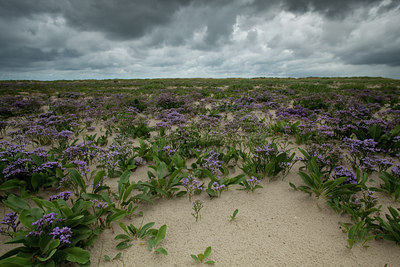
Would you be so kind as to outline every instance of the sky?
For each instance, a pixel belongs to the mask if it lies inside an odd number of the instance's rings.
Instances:
[[[72,0],[0,0],[0,79],[50,80],[71,79],[155,78],[189,78],[200,77],[217,78],[240,77],[249,78],[253,77],[366,76],[376,76],[400,79],[400,0],[221,0]]]

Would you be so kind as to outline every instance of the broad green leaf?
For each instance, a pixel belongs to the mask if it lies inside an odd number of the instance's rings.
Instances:
[[[147,230],[153,226],[154,226],[155,222],[151,222],[149,223],[148,223],[142,227],[140,229],[137,235],[138,235],[139,238],[144,238],[146,235]]]
[[[97,172],[94,178],[93,183],[93,188],[95,189],[96,187],[102,179],[106,174],[104,170],[100,170],[102,171]]]
[[[4,182],[4,183],[0,185],[0,190],[6,191],[11,189],[23,187],[23,182],[19,180],[15,179],[11,179],[13,180],[8,180]]]
[[[120,177],[118,184],[118,190],[120,197],[122,193],[122,191],[123,185],[124,185],[128,183],[129,183],[129,179],[131,174],[130,170],[126,170]]]
[[[8,200],[3,200],[3,203],[8,207],[14,211],[18,213],[20,213],[24,210],[29,210],[30,208],[29,204],[24,200],[20,198],[13,194],[10,194],[7,199]]]
[[[132,244],[131,244],[126,241],[123,241],[118,244],[116,246],[117,249],[124,249],[128,248],[132,246]]]
[[[164,225],[160,227],[157,233],[156,239],[155,240],[155,244],[156,246],[165,238],[167,227],[168,226]]]
[[[60,240],[58,239],[54,239],[50,236],[46,236],[48,237],[43,237],[41,238],[39,243],[40,249],[42,253],[42,254],[46,254],[49,251],[54,249],[58,247],[60,243]]]
[[[49,254],[48,256],[44,258],[40,257],[38,257],[38,260],[42,262],[48,261],[52,256],[56,253],[57,249],[53,249]]]
[[[216,264],[215,263],[215,261],[209,260],[210,261],[206,261],[205,264],[212,265]]]
[[[133,183],[129,185],[126,189],[123,196],[123,201],[127,201],[126,200],[130,194],[133,189],[136,185],[137,184]]]
[[[208,247],[207,247],[204,253],[204,259],[208,258],[210,254],[212,249],[211,250],[211,246],[210,246]],[[239,210],[236,210],[235,209],[236,214],[238,213],[236,211],[237,211]],[[235,216],[235,213],[234,214]]]
[[[191,254],[190,256],[197,262],[200,263],[200,261],[196,255]]]
[[[72,181],[81,188],[81,189],[85,194],[86,192],[86,186],[81,174],[76,170],[74,169],[70,169],[68,170]]]
[[[117,235],[114,239],[114,240],[125,239],[131,239],[131,237],[127,235],[123,234],[121,234]]]
[[[66,252],[66,258],[68,261],[75,262],[81,264],[85,264],[89,262],[90,260],[90,255],[89,251],[83,249],[79,247],[70,247],[72,248],[67,248],[63,250],[62,250],[65,254]]]

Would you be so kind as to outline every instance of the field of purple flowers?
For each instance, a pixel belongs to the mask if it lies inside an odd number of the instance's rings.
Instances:
[[[366,246],[375,239],[384,239],[400,246],[400,81],[378,78],[258,79],[184,79],[35,82],[23,81],[0,81],[0,199],[6,212],[0,224],[0,231],[14,247],[0,257],[0,266],[56,266],[70,262],[85,266],[90,266],[90,248],[104,229],[120,226],[125,233],[114,237],[121,241],[116,248],[123,250],[131,246],[131,241],[139,238],[147,242],[149,250],[155,253],[169,254],[162,246],[163,239],[168,238],[167,224],[155,229],[153,221],[143,225],[125,225],[120,219],[139,214],[137,210],[143,203],[156,205],[159,199],[187,198],[193,203],[196,222],[200,217],[201,202],[192,201],[195,195],[205,194],[212,198],[223,198],[224,191],[234,188],[251,192],[262,189],[260,182],[265,179],[273,181],[285,179],[295,165],[299,166],[300,184],[289,183],[288,187],[302,191],[325,202],[337,213],[350,218],[351,223],[340,223],[347,238],[347,246],[350,250],[356,243]],[[148,168],[147,177],[137,181],[129,179],[139,166]],[[377,193],[392,198],[392,205],[382,208]],[[113,261],[107,255],[104,260]]]

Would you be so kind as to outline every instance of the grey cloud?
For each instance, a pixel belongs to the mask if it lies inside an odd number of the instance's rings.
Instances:
[[[66,49],[62,49],[59,51],[53,49],[49,51],[45,51],[39,48],[23,46],[16,48],[0,49],[0,69],[19,68],[26,68],[36,63],[56,60],[62,58],[68,57],[69,58],[78,57],[81,55],[76,50]]]
[[[236,76],[248,77],[255,76],[303,76],[330,74],[364,73],[368,74],[376,72],[376,76],[395,75],[400,65],[400,31],[397,26],[400,21],[400,0],[385,2],[374,0],[340,0],[336,1],[320,0],[256,0],[212,1],[178,0],[166,1],[158,0],[140,1],[118,0],[114,1],[100,0],[35,0],[18,0],[14,1],[0,1],[0,66],[0,78],[17,76],[18,72],[36,73],[41,77],[51,70],[59,77],[89,77],[177,77],[204,76],[213,77]],[[383,67],[376,70],[376,63]],[[328,63],[335,67],[327,67]]]

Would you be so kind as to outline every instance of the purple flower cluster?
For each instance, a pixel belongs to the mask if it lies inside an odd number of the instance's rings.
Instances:
[[[208,157],[204,159],[204,161],[202,165],[205,168],[209,170],[215,175],[219,174],[219,169],[222,165],[222,161],[218,159],[220,154],[212,150],[208,152]]]
[[[343,182],[346,184],[358,184],[356,176],[353,171],[348,170],[345,166],[341,165],[343,166],[339,166],[334,169],[334,174],[333,178],[336,179],[342,177],[347,177],[347,179]]]
[[[155,127],[155,129],[170,129],[171,127],[171,126],[168,122],[164,121],[160,121],[162,122],[158,122]]]
[[[226,189],[226,186],[223,184],[220,185],[218,182],[213,182],[212,187],[213,190],[220,192],[225,189]]]
[[[361,168],[362,169],[368,172],[376,171],[380,172],[385,171],[393,165],[394,164],[390,161],[384,158],[380,158],[379,156],[369,156],[371,157],[366,157],[360,160],[362,165]]]
[[[93,200],[90,201],[94,204],[94,206],[97,208],[104,209],[108,207],[108,203],[102,200],[93,199]]]
[[[116,151],[112,151],[108,149],[99,149],[98,152],[98,161],[108,169],[114,170],[115,169],[118,167],[118,162],[119,162],[118,158],[120,155],[120,153]]]
[[[26,236],[26,237],[33,236],[41,236],[48,227],[64,221],[64,219],[59,219],[55,217],[59,214],[53,212],[52,213],[46,214],[40,219],[32,223],[33,226],[36,226],[36,230],[29,232]]]
[[[256,147],[253,154],[254,158],[257,158],[261,160],[266,160],[271,156],[276,155],[277,153],[276,149],[272,147],[271,146],[270,144],[266,144],[262,147]]]
[[[255,189],[256,185],[260,183],[261,181],[254,176],[250,176],[252,177],[246,179],[247,182],[250,188],[250,192],[251,191],[253,192]]]
[[[20,222],[18,221],[17,223],[18,216],[16,212],[11,212],[7,214],[6,214],[1,223],[8,226],[8,228],[12,228],[15,233],[18,226]]]
[[[62,157],[66,157],[70,160],[81,159],[86,158],[90,158],[90,159],[95,157],[97,153],[97,148],[93,142],[92,141],[88,141],[86,142],[82,142],[76,145],[72,146],[71,146],[64,150]]]
[[[311,114],[309,110],[305,108],[304,108],[300,105],[298,105],[293,108],[286,108],[278,109],[276,113],[276,116],[285,119],[299,119],[299,118],[307,120],[309,115]]]
[[[353,139],[345,137],[343,140],[343,146],[348,149],[351,153],[362,153],[366,155],[370,153],[375,153],[380,151],[379,149],[375,147],[378,143],[372,139],[366,139],[363,141],[357,139]]]
[[[63,130],[59,132],[56,137],[59,140],[68,140],[73,138],[74,134],[72,131],[67,130]]]
[[[214,116],[200,115],[200,118],[197,124],[198,129],[209,129],[216,126],[220,125],[221,121],[221,117],[220,115],[216,116]]]
[[[196,190],[201,190],[204,188],[201,185],[201,181],[198,180],[191,175],[190,175],[187,177],[182,179],[181,183],[187,190],[191,189]]]
[[[39,167],[33,170],[33,172],[39,172],[46,171],[48,169],[53,169],[57,168],[63,170],[65,170],[65,168],[63,168],[62,163],[61,163],[57,161],[51,161],[53,162],[48,162],[44,163]]]
[[[61,243],[65,244],[69,244],[71,243],[69,239],[72,237],[72,232],[71,228],[67,227],[59,228],[58,226],[53,229],[53,231],[49,235],[53,236],[53,239],[58,238],[60,239]]]
[[[70,198],[72,193],[69,191],[64,191],[62,192],[58,193],[60,194],[54,195],[49,197],[49,201],[55,200],[58,199],[62,199],[66,201]]]
[[[400,178],[400,164],[397,164],[396,166],[391,169],[392,175],[396,176],[396,177]]]
[[[20,175],[30,175],[30,172],[28,167],[27,166],[28,162],[29,163],[33,164],[33,161],[31,159],[23,158],[18,158],[18,159],[8,164],[8,165],[2,172],[6,178],[8,177]]]
[[[176,154],[176,149],[172,149],[169,145],[165,146],[161,149],[164,151],[165,151],[170,155],[174,154],[175,152]]]
[[[89,174],[90,170],[90,168],[88,167],[86,162],[81,160],[75,160],[71,162],[76,165],[78,169],[81,173],[82,176],[85,177]]]

